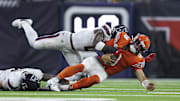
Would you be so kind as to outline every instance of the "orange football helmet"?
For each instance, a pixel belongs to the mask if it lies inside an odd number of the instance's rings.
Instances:
[[[139,33],[132,39],[132,43],[133,43],[136,50],[136,52],[140,53],[138,52],[144,52],[148,50],[150,46],[150,40],[148,36],[143,34],[139,34]]]

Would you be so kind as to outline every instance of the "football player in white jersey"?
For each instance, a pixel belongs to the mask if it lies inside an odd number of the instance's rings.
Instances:
[[[17,19],[12,22],[12,26],[14,27],[21,28],[24,30],[25,34],[30,45],[32,47],[36,49],[43,49],[60,50],[63,54],[66,60],[69,64],[70,65],[74,65],[80,63],[82,60],[78,51],[84,51],[93,50],[97,48],[98,50],[102,51],[103,47],[105,47],[105,46],[104,42],[110,40],[111,36],[111,30],[109,26],[107,25],[105,25],[101,27],[96,28],[92,30],[83,30],[79,32],[75,33],[72,33],[68,31],[60,31],[52,35],[46,35],[38,37],[38,33],[34,30],[32,26],[31,26],[33,22],[31,19]]]
[[[10,69],[4,70],[0,70],[0,88],[2,88],[4,90],[11,90],[16,91],[21,90],[26,91],[26,90],[30,91],[34,91],[39,89],[40,87],[40,82],[41,80],[45,80],[45,79],[47,80],[51,78],[46,79],[46,74],[42,73],[42,71],[38,69],[27,68],[23,69],[18,69],[12,68]]]
[[[51,75],[46,73],[44,73],[39,69],[38,69],[35,67],[26,66],[24,67],[13,67],[9,69],[4,70],[0,70],[0,89],[4,90],[15,91],[49,91],[52,89],[48,88],[40,88],[40,82],[43,81],[47,81],[54,77],[55,77],[55,75]],[[65,84],[69,84],[74,82],[70,82],[65,79],[58,83]]]
[[[20,29],[21,27],[24,31],[30,46],[36,49],[41,49],[60,50],[63,54],[64,56],[69,65],[73,65],[78,64],[82,62],[82,58],[80,54],[79,55],[79,51],[91,51],[96,49],[97,50],[106,52],[106,50],[108,51],[110,47],[106,46],[104,42],[110,40],[111,36],[111,30],[109,26],[107,25],[105,25],[101,27],[96,28],[92,30],[83,30],[79,32],[75,33],[72,33],[68,31],[61,31],[56,33],[52,35],[46,35],[38,37],[38,34],[31,25],[32,25],[33,21],[30,19],[17,19],[12,22],[12,26]],[[78,74],[73,76],[74,77],[66,78],[66,79],[70,80],[74,80],[78,78],[84,74],[79,73]]]

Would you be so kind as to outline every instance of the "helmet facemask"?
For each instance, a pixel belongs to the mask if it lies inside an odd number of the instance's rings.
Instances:
[[[116,38],[114,37],[118,34],[116,33],[123,32],[127,32],[125,33],[129,34],[128,28],[126,26],[122,25],[120,25],[113,27],[113,28],[111,32],[112,36],[111,38]]]
[[[130,51],[131,51],[136,54],[141,53],[145,53],[148,49],[150,45],[150,41],[148,37],[145,35],[141,34],[137,34],[135,37],[134,39],[133,37],[133,39],[130,46]]]
[[[33,74],[25,73],[24,77],[23,77],[21,82],[20,85],[20,90],[25,91],[37,91],[40,87],[40,80]]]

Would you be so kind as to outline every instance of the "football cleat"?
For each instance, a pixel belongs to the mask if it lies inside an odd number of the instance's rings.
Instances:
[[[17,27],[18,29],[22,28],[22,24],[25,23],[29,23],[27,24],[32,25],[33,24],[33,20],[31,19],[16,19],[11,23],[13,27]]]

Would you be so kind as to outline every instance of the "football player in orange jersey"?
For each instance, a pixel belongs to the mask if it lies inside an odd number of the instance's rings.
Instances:
[[[141,34],[137,34],[135,38],[131,39],[128,35],[128,34],[124,32],[120,32],[115,33],[115,38],[112,39],[106,43],[108,45],[112,47],[114,47],[114,54],[111,53],[105,54],[101,57],[89,57],[84,60],[81,64],[73,65],[75,66],[70,66],[66,68],[55,77],[48,81],[48,86],[55,83],[50,83],[53,82],[58,82],[66,77],[72,76],[74,74],[78,72],[85,72],[89,74],[89,77],[80,79],[79,81],[70,85],[60,85],[59,83],[59,90],[51,89],[56,91],[65,90],[73,90],[82,88],[86,88],[91,86],[94,84],[100,83],[104,81],[108,76],[113,75],[126,69],[130,67],[134,69],[138,79],[142,84],[143,87],[150,91],[154,90],[156,88],[155,87],[154,83],[149,83],[149,82],[144,74],[143,69],[145,65],[145,60],[143,56],[142,57],[142,52],[147,51],[150,45],[150,39],[145,35]],[[96,49],[101,48],[100,46]]]

